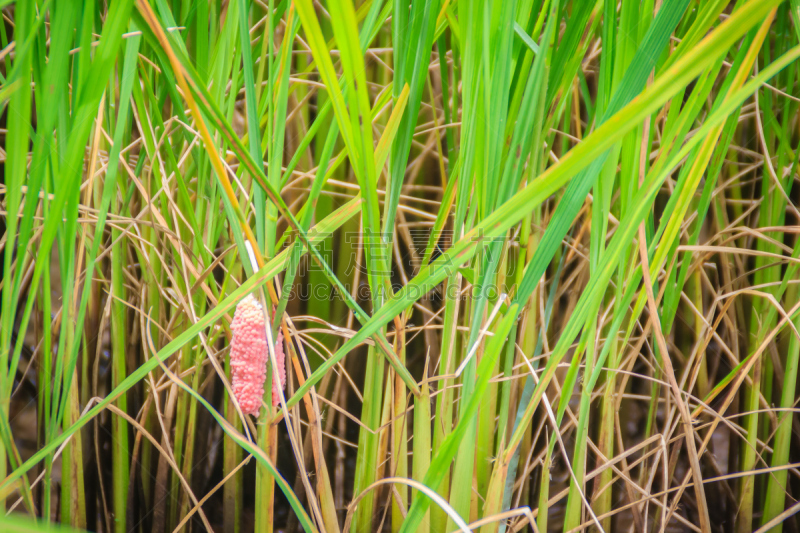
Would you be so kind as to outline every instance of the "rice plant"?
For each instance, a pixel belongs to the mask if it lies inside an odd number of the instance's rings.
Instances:
[[[800,391],[800,186],[800,0],[83,0],[0,0],[1,269],[0,364],[0,494],[2,531],[422,532],[482,531],[788,532],[800,530]]]

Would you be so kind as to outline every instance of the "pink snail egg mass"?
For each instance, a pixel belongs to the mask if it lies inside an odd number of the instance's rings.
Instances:
[[[230,359],[231,365],[233,392],[242,409],[243,413],[255,416],[259,415],[269,361],[269,354],[266,335],[266,328],[262,306],[252,295],[248,295],[237,305],[231,325],[232,335]],[[273,377],[272,398],[273,407],[279,404],[279,388],[282,389],[285,383],[285,368],[282,335],[280,332],[275,343],[275,354],[278,371]]]

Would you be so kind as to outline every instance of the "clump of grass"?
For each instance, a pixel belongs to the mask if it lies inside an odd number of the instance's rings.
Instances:
[[[0,522],[8,530],[156,531],[485,531],[794,531],[797,527],[796,386],[800,348],[798,165],[800,3],[775,0],[716,1],[409,0],[120,0],[79,4],[19,0],[2,2],[0,82],[3,128],[2,316],[0,320],[0,500],[7,510]],[[286,373],[286,391],[265,387],[262,409],[241,409],[231,386],[231,319],[245,296],[260,302],[268,350],[265,384]],[[274,349],[285,338],[286,362]]]

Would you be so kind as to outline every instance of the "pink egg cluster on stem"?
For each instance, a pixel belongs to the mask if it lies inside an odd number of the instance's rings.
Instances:
[[[258,417],[260,411],[269,360],[265,321],[261,303],[249,294],[237,305],[231,325],[232,337],[230,358],[231,364],[233,392],[244,413]],[[272,396],[272,406],[279,405],[279,391],[285,384],[285,367],[282,334],[278,333],[275,343],[275,354],[278,371],[273,377]]]

